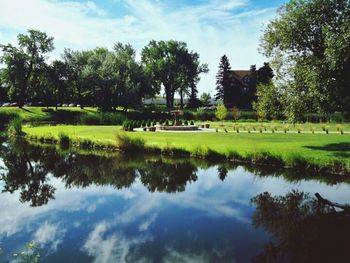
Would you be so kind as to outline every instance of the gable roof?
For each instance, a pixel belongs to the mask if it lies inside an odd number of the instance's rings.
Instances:
[[[244,78],[245,76],[249,75],[250,71],[248,70],[231,70],[229,71],[232,75],[233,74],[237,76],[239,76],[240,79]]]

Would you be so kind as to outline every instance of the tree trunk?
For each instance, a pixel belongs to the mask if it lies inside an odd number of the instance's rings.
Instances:
[[[183,108],[183,93],[184,92],[180,91],[180,104],[182,110]]]

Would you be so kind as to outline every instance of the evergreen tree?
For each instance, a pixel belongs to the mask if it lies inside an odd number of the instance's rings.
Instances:
[[[257,80],[258,84],[270,84],[272,81],[273,76],[274,78],[274,74],[272,69],[269,64],[270,63],[265,62],[263,66],[259,68],[259,69],[257,72]]]
[[[227,72],[231,69],[229,61],[226,55],[223,55],[220,60],[219,68],[218,72],[216,76],[216,91],[215,98],[216,100],[221,99],[226,102],[227,93],[230,83],[228,78],[227,76]]]

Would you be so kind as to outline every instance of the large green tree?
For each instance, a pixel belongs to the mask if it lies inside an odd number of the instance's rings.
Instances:
[[[328,113],[336,110],[350,112],[350,1],[346,0],[291,0],[279,9],[277,18],[269,23],[263,35],[261,45],[264,54],[272,58],[272,64],[276,70],[277,84],[284,97],[285,114],[294,121],[301,117],[299,103],[303,106],[304,112],[321,112]]]
[[[70,49],[65,49],[62,56],[67,68],[67,78],[69,85],[69,91],[74,101],[79,104],[82,108],[86,105],[94,105],[93,98],[93,93],[92,86],[89,79],[87,77],[88,75],[85,70],[89,59],[92,55],[92,51],[85,50],[83,51],[74,51]]]
[[[114,45],[114,53],[116,60],[117,86],[117,102],[118,106],[122,106],[126,110],[131,107],[135,107],[140,106],[142,102],[142,98],[146,96],[153,96],[157,93],[157,89],[152,87],[150,75],[146,71],[143,65],[136,61],[136,52],[132,46],[127,44],[118,43]]]
[[[68,82],[68,72],[67,65],[62,61],[58,60],[55,60],[48,66],[47,71],[47,79],[49,90],[51,94],[51,100],[54,105],[56,105],[56,110],[59,103],[62,103],[70,98]]]
[[[11,99],[18,102],[20,108],[22,107],[29,96],[31,94],[35,91],[45,88],[43,84],[47,58],[47,54],[54,49],[53,38],[46,35],[46,33],[36,30],[30,29],[27,34],[19,34],[17,37],[18,43],[17,47],[10,44],[4,45],[0,45],[0,47],[3,53],[1,57],[1,62],[5,64],[4,78],[10,87],[9,94]]]
[[[181,95],[186,91],[187,87],[191,87],[192,91],[192,95],[195,94],[195,86],[199,80],[199,74],[208,71],[206,66],[199,63],[199,54],[189,51],[186,43],[172,40],[168,41],[156,41],[152,40],[142,51],[142,62],[146,69],[147,73],[151,76],[152,84],[156,89],[160,90],[162,86],[164,87],[167,104],[167,108],[171,109],[173,106],[175,92],[180,92]]]

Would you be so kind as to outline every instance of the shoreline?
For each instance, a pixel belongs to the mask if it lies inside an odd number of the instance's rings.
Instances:
[[[84,138],[76,138],[66,135],[69,139],[69,144],[62,147],[68,148],[72,146],[82,149],[91,150],[101,150],[111,152],[150,154],[159,154],[164,156],[175,157],[195,158],[208,161],[225,162],[229,162],[235,164],[245,164],[270,168],[275,169],[282,169],[300,173],[300,179],[307,178],[301,174],[310,174],[329,176],[339,176],[345,179],[350,178],[350,170],[347,164],[341,162],[335,159],[321,165],[313,162],[301,155],[292,155],[288,158],[284,158],[280,155],[266,151],[260,150],[248,152],[245,156],[233,150],[226,153],[221,153],[209,147],[198,146],[192,150],[185,149],[180,147],[168,146],[163,147],[151,145],[147,145],[145,139],[134,137],[134,138],[125,133],[119,136],[119,146],[116,139],[114,143],[107,143],[96,140],[95,141]],[[49,134],[38,136],[27,134],[26,137],[28,141],[60,145],[59,139]]]

